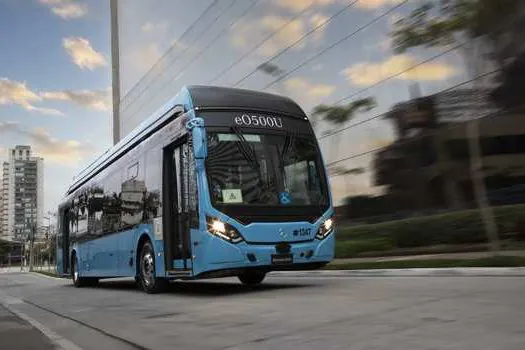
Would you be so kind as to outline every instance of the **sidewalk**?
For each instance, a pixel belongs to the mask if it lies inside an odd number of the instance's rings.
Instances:
[[[28,323],[12,313],[0,304],[0,348],[8,350],[54,350],[56,348],[47,337]]]
[[[476,259],[490,257],[492,253],[488,252],[469,252],[465,253],[445,253],[433,254],[411,255],[398,256],[378,257],[356,258],[335,259],[331,264],[334,265],[350,263],[375,262],[393,261],[414,260],[427,260],[450,259],[454,260],[459,259]],[[518,250],[514,251],[510,250],[499,251],[499,255],[504,256],[514,256],[525,257],[525,250]]]

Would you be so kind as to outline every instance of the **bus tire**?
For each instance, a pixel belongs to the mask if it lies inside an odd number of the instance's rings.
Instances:
[[[250,271],[248,270],[238,275],[239,280],[245,285],[249,285],[251,286],[260,284],[264,279],[266,275],[266,273],[262,271]]]
[[[155,260],[155,256],[153,247],[150,241],[146,241],[142,247],[140,252],[139,269],[139,279],[140,285],[143,291],[149,294],[152,294],[164,292],[167,288],[168,282],[165,278],[160,278],[156,277]]]
[[[79,263],[78,258],[76,254],[74,254],[72,260],[71,264],[72,274],[72,279],[74,286],[78,288],[83,287],[90,285],[93,285],[92,282],[93,279],[82,277],[80,277],[79,268]],[[97,281],[98,283],[98,278]]]

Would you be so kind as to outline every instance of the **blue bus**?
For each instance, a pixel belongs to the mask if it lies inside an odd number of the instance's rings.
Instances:
[[[94,285],[103,278],[134,277],[139,287],[148,293],[162,292],[171,279],[195,279],[237,276],[243,284],[253,285],[261,283],[268,272],[279,270],[303,270],[320,268],[334,259],[334,212],[327,174],[314,132],[304,111],[292,100],[276,95],[248,90],[209,86],[186,86],[166,104],[80,173],[69,187],[58,209],[57,270],[61,276],[70,277],[76,287]]]

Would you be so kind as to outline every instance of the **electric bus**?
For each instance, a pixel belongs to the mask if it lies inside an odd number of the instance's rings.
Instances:
[[[313,129],[303,110],[291,99],[276,95],[241,89],[209,86],[185,86],[171,100],[78,174],[70,185],[58,209],[57,270],[62,277],[70,277],[76,287],[95,285],[104,278],[134,277],[139,287],[147,293],[163,292],[170,280],[212,278],[237,276],[243,284],[254,285],[262,282],[268,272],[279,270],[303,270],[319,268],[333,260],[335,245],[334,211],[327,173]]]

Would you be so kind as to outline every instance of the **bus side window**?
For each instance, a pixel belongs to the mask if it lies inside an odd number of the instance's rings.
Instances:
[[[115,171],[108,175],[104,180],[104,195],[103,206],[102,223],[103,233],[106,234],[119,231],[121,227],[121,171]]]
[[[122,223],[125,228],[139,224],[143,219],[144,200],[145,200],[146,187],[144,179],[144,173],[138,161],[134,161],[127,169],[125,181],[122,184],[122,191],[121,195],[122,203]]]
[[[162,169],[163,153],[162,149],[156,147],[152,147],[145,153],[145,182],[144,205],[144,211],[143,215],[144,221],[148,222],[150,220],[162,216],[162,195],[161,191],[162,179]]]

